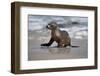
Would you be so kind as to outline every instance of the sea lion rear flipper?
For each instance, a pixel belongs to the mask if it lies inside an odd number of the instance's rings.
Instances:
[[[71,47],[75,47],[76,48],[80,46],[75,46],[71,45]]]

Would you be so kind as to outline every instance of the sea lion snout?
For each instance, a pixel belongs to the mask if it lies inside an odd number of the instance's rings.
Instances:
[[[48,26],[45,27],[48,28]]]
[[[45,27],[48,29],[50,29],[50,26],[48,25]]]

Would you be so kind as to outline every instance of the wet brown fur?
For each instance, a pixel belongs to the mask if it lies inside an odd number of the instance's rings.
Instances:
[[[58,45],[58,47],[62,47],[71,46],[71,39],[67,31],[63,31],[59,29],[61,28],[59,28],[57,23],[56,22],[52,22],[48,24],[47,27],[50,31],[51,29],[51,38],[49,42],[47,43],[41,44],[41,46],[50,46],[55,40]]]

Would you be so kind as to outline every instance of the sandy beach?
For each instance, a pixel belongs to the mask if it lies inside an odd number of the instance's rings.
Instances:
[[[29,62],[31,60],[48,60],[63,59],[72,59],[87,58],[88,56],[88,52],[87,48],[88,50],[87,46],[88,48],[87,39],[72,39],[71,44],[75,46],[80,46],[75,48],[75,47],[58,48],[55,46],[58,44],[54,43],[51,45],[53,46],[48,47],[41,47],[40,45],[43,43],[48,42],[49,38],[48,40],[49,37],[44,37],[47,39],[43,40],[39,40],[39,39],[36,35],[35,37],[35,32],[32,36],[32,33],[29,33],[28,48],[28,58]]]

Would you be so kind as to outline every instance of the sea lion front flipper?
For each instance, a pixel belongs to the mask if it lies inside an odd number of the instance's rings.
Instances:
[[[41,46],[50,46],[54,41],[52,37],[48,43],[41,44]]]

